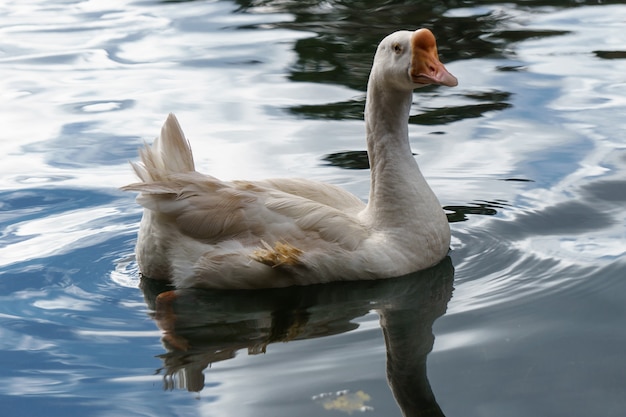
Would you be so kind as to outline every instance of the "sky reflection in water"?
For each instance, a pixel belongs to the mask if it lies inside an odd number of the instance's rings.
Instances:
[[[626,407],[623,385],[626,227],[625,55],[622,36],[626,7],[617,2],[530,1],[510,3],[375,2],[261,1],[227,2],[15,2],[1,7],[0,56],[3,126],[0,175],[0,341],[3,370],[0,397],[4,409],[21,416],[60,415],[280,415],[358,412],[388,416],[416,408],[450,416],[593,415],[619,416]],[[227,179],[302,176],[340,184],[366,200],[370,175],[363,163],[364,129],[362,121],[365,87],[375,45],[389,31],[428,25],[438,37],[441,59],[461,83],[456,89],[427,88],[416,93],[409,133],[417,160],[448,212],[453,232],[451,262],[419,276],[395,281],[276,291],[257,296],[186,291],[182,303],[155,311],[154,297],[160,290],[140,281],[132,254],[140,212],[132,197],[116,189],[134,180],[127,164],[143,140],[152,140],[168,112],[176,112],[192,144],[200,170]]]

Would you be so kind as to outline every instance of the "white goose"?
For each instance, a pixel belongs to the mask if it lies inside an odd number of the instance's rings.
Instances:
[[[439,62],[435,38],[427,28],[414,31],[400,31],[387,36],[378,46],[368,84],[365,112],[368,151],[371,169],[371,186],[368,205],[339,187],[303,179],[271,179],[263,181],[222,181],[195,171],[191,149],[174,115],[170,114],[154,144],[140,150],[141,162],[131,164],[141,181],[122,188],[140,192],[137,200],[144,208],[136,249],[137,262],[143,275],[154,279],[167,280],[179,288],[191,287],[243,289],[304,285],[342,280],[359,280],[395,277],[433,266],[445,257],[449,249],[450,231],[446,216],[438,200],[422,175],[412,154],[408,138],[408,119],[413,89],[430,84],[456,86],[458,81]]]

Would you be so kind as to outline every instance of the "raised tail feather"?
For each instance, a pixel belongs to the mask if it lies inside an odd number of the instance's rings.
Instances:
[[[174,114],[170,113],[162,127],[160,135],[151,146],[146,143],[144,148],[140,149],[140,162],[131,162],[132,167],[139,178],[145,183],[152,183],[166,180],[172,174],[192,172],[196,170],[195,169],[192,152],[189,144]],[[132,189],[132,185],[124,188]]]

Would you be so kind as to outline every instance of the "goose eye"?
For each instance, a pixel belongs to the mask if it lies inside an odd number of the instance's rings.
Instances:
[[[403,50],[402,46],[398,43],[394,43],[392,46],[392,50],[397,54],[400,54],[402,51]]]

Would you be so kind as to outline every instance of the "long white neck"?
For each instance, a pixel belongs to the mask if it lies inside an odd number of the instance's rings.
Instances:
[[[375,228],[380,230],[423,225],[433,217],[440,217],[443,212],[439,203],[420,171],[411,150],[408,135],[408,121],[412,98],[412,91],[396,89],[392,86],[383,84],[374,69],[369,80],[365,111],[365,117],[368,153],[371,171],[371,187],[368,205],[364,212],[368,220]]]

